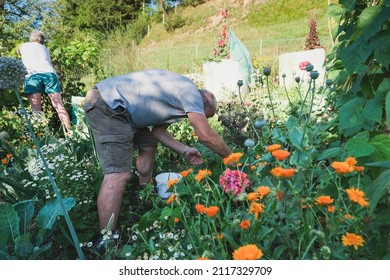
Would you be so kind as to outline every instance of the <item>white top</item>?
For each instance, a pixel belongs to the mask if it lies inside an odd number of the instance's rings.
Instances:
[[[52,65],[49,50],[43,45],[39,43],[35,42],[28,42],[20,45],[18,50],[22,57],[22,61],[26,68],[28,73],[25,77],[28,77],[34,74],[43,73],[56,73],[56,72]]]

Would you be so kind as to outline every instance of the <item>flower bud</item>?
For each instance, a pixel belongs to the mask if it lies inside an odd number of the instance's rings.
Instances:
[[[255,146],[255,142],[251,139],[246,139],[244,143],[245,146],[247,147],[251,147]]]
[[[237,86],[241,87],[242,85],[243,87],[243,81],[242,80],[238,80],[237,82]]]
[[[265,76],[269,76],[271,73],[271,68],[267,67],[264,67],[263,72]]]
[[[329,88],[333,83],[333,81],[331,79],[327,79],[325,82],[325,83]]]
[[[286,78],[286,74],[284,72],[282,75],[282,78]]]
[[[267,124],[267,122],[263,119],[258,119],[257,121],[256,119],[254,126],[257,128],[261,128]]]
[[[306,71],[309,72],[313,70],[314,68],[315,67],[311,64],[307,64],[305,68]]]
[[[295,80],[298,84],[300,81],[300,77],[298,75],[296,78],[295,76]]]
[[[311,71],[310,74],[311,79],[315,80],[316,79],[320,76],[319,75],[318,71]]]

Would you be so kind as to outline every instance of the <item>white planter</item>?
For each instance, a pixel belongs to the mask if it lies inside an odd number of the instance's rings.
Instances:
[[[226,59],[219,62],[207,62],[203,64],[204,85],[205,89],[211,91],[216,97],[218,99],[225,97],[227,93],[236,92],[238,88],[237,83],[238,80],[243,80],[242,76],[239,69],[239,62],[234,60]]]
[[[177,179],[181,179],[182,177],[179,173],[169,172],[165,173],[162,173],[157,175],[156,178],[155,178],[159,196],[164,199],[168,198],[172,193],[171,192],[167,192],[168,188],[168,181],[170,180]]]

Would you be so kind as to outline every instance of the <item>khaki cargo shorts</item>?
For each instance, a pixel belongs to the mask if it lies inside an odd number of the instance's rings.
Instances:
[[[91,128],[95,139],[96,148],[104,174],[113,173],[120,173],[131,172],[132,166],[134,148],[147,147],[157,147],[157,142],[148,128],[137,129],[130,127],[129,115],[126,108],[120,107],[112,109],[105,103],[97,89],[90,89],[87,94],[83,106],[87,121]]]

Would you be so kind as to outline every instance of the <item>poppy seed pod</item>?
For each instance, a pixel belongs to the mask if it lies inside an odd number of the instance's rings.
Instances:
[[[312,71],[314,68],[315,67],[311,64],[307,64],[309,65],[306,65],[305,70],[308,72]]]
[[[320,76],[319,75],[318,71],[311,71],[310,74],[311,79],[315,80],[316,79]]]
[[[241,87],[242,85],[243,87],[243,81],[242,80],[238,80],[237,82],[237,86]]]
[[[265,76],[269,76],[271,73],[271,68],[267,67],[264,67],[263,72]]]
[[[246,141],[245,139],[244,145],[247,147],[252,147],[256,144],[255,143],[252,139],[247,139]]]

